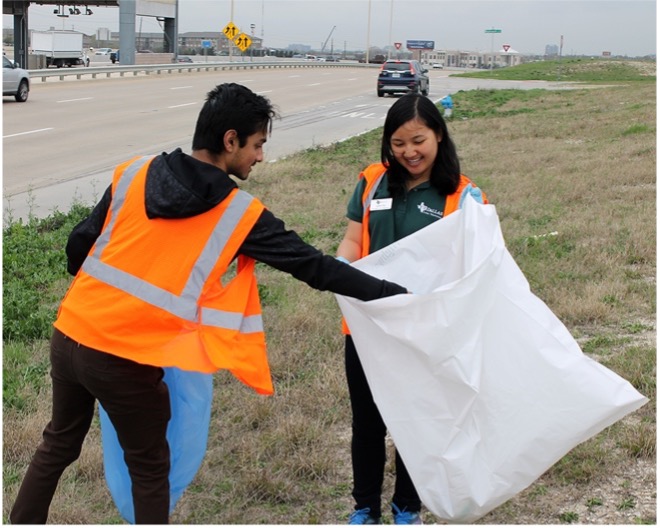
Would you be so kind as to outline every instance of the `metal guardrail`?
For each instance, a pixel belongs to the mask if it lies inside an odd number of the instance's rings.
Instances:
[[[96,78],[100,76],[110,77],[114,75],[122,77],[129,74],[136,76],[140,74],[150,75],[155,74],[191,72],[252,69],[291,68],[343,68],[347,67],[370,68],[379,68],[380,64],[368,64],[353,62],[330,62],[296,61],[258,62],[249,62],[180,63],[166,64],[130,65],[118,65],[99,67],[88,67],[54,68],[28,70],[32,81],[39,78],[43,82],[52,77],[59,77],[60,81],[68,77],[75,77],[79,79],[86,77]]]

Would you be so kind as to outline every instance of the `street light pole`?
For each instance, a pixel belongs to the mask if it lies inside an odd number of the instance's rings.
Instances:
[[[393,6],[394,0],[391,0],[390,5],[390,18],[389,31],[388,52],[388,59],[392,58],[391,57],[391,47],[393,43],[392,40],[392,34],[393,12]]]
[[[253,61],[254,41],[254,37],[256,25],[253,23],[251,24],[250,24],[252,39],[252,44],[250,47],[250,59],[251,63]]]
[[[231,63],[233,60],[233,45],[232,47],[233,42],[232,41],[228,39],[229,55],[229,59]],[[234,21],[234,0],[231,0],[231,4],[230,21],[233,25]]]
[[[368,14],[367,35],[367,41],[365,57],[365,64],[369,64],[369,56],[370,34],[370,29],[371,25],[370,20],[371,16],[371,0],[369,0],[368,3]]]

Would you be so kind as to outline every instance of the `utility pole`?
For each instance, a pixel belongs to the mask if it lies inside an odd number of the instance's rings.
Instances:
[[[254,42],[255,30],[256,26],[253,22],[252,24],[250,24],[252,40],[253,40],[252,44],[250,47],[250,59],[251,63],[253,61],[254,49]]]
[[[560,37],[559,55],[558,66],[558,70],[557,81],[559,81],[561,77],[561,60],[562,56],[563,44],[564,37],[562,34]]]
[[[231,63],[233,60],[233,41],[232,41],[228,39],[229,53],[229,59]],[[234,0],[231,0],[230,22],[234,24]]]
[[[391,47],[393,43],[392,42],[392,35],[393,13],[393,6],[394,0],[390,0],[390,15],[389,32],[388,39],[389,37],[388,46],[388,59],[392,58],[391,57]]]
[[[367,35],[367,41],[365,57],[365,63],[368,64],[369,62],[369,53],[370,39],[371,15],[371,0],[369,0],[368,3],[368,14]]]

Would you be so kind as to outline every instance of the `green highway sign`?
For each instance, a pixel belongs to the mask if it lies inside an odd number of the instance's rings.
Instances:
[[[500,29],[489,29],[485,30],[485,33],[502,33],[502,30]]]

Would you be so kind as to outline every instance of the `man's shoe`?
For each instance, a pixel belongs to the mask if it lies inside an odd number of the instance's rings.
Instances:
[[[363,508],[365,509],[356,510],[350,515],[348,524],[353,525],[363,525],[380,524],[380,518],[376,518],[370,515],[370,508]]]
[[[392,508],[394,519],[394,524],[400,525],[409,524],[423,524],[422,520],[420,516],[419,512],[411,512],[404,510],[400,510],[396,505],[392,503]]]

